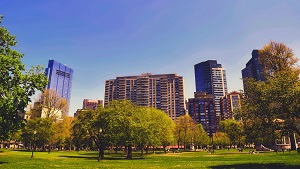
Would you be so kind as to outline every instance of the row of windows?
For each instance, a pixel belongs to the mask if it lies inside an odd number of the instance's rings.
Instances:
[[[60,76],[64,76],[65,77],[70,78],[70,73],[64,72],[60,70],[56,70],[56,74]]]

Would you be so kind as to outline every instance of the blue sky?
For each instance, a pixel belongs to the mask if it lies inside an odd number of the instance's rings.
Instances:
[[[198,63],[210,59],[215,59],[227,70],[228,91],[243,89],[241,78],[241,71],[245,66],[246,62],[250,59],[252,50],[261,48],[271,40],[284,43],[293,50],[297,58],[300,53],[300,1],[296,0],[180,0],[98,0],[91,1],[81,0],[53,0],[49,1],[33,0],[0,0],[0,14],[4,15],[3,25],[13,34],[17,36],[18,45],[16,49],[20,52],[25,54],[23,61],[27,68],[39,64],[46,68],[49,58],[70,66],[74,71],[70,110],[69,115],[73,115],[77,108],[81,108],[83,99],[104,99],[104,88],[105,80],[112,79],[118,76],[138,75],[142,73],[151,73],[155,74],[176,73],[184,77],[185,93],[185,98],[191,98],[195,89],[194,73],[193,66]]]

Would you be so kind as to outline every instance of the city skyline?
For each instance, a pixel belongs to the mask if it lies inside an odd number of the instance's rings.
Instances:
[[[228,92],[242,90],[243,86],[241,71],[249,60],[254,49],[260,49],[271,40],[284,43],[293,50],[297,57],[300,53],[300,14],[299,10],[300,2],[292,0],[283,1],[279,0],[219,1],[163,1],[107,1],[91,2],[63,0],[59,1],[39,2],[30,0],[26,1],[17,0],[13,3],[8,1],[0,1],[0,14],[4,15],[2,23],[18,41],[17,50],[25,55],[22,60],[27,69],[34,65],[40,64],[46,68],[48,60],[52,59],[71,67],[76,72],[73,78],[71,102],[69,115],[73,115],[76,110],[81,107],[83,98],[104,100],[105,80],[119,76],[138,75],[142,73],[165,74],[179,73],[184,79],[184,91],[186,99],[194,97],[195,86],[193,65],[206,60],[218,60],[226,70]]]

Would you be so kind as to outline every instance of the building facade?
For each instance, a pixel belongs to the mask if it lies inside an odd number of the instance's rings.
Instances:
[[[185,111],[183,77],[175,74],[163,74],[153,75],[149,73],[136,76],[130,76],[118,77],[115,79],[107,80],[105,84],[105,95],[104,106],[106,106],[110,101],[115,100],[131,100],[135,104],[139,106],[152,107],[162,110],[168,114],[174,121],[180,116],[185,114]]]
[[[102,106],[103,106],[103,100],[96,100],[88,99],[84,99],[83,102],[83,106],[82,108],[86,110],[95,110],[97,107]]]
[[[240,92],[234,91],[227,94],[222,98],[221,99],[221,120],[231,119],[235,119],[235,113],[236,112],[241,108],[241,101],[243,97],[243,94]],[[236,119],[236,120],[240,120],[238,119]]]
[[[48,65],[48,66],[45,71],[45,74],[48,78],[48,83],[46,87],[46,89],[51,89],[55,91],[62,97],[66,99],[68,103],[68,107],[70,104],[71,90],[72,84],[73,70],[65,65],[53,60],[49,60]]]
[[[256,80],[263,81],[267,80],[266,79],[263,75],[263,71],[261,66],[259,62],[259,50],[253,50],[252,53],[252,58],[246,63],[246,67],[242,70],[242,76],[244,85],[244,90],[246,93],[245,88],[245,82],[244,80],[247,78],[252,78]]]
[[[198,124],[202,124],[202,125],[206,132],[210,135],[216,132],[217,131],[215,106],[214,103],[214,97],[212,94],[208,94],[205,92],[195,92],[194,94],[194,98],[190,98],[187,103],[187,107],[189,114],[194,121]]]
[[[195,74],[196,92],[205,92],[214,96],[215,105],[216,113],[217,123],[221,120],[220,99],[226,95],[227,93],[226,71],[222,66],[221,64],[218,64],[216,60],[208,60],[194,65]]]

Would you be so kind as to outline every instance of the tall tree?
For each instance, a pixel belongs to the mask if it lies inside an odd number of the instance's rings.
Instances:
[[[72,140],[70,139],[72,132],[71,134],[72,130],[72,128],[73,122],[72,124],[73,118],[74,117],[64,116],[63,115],[63,120],[58,122],[57,125],[57,127],[58,131],[57,129],[58,140],[57,145],[61,148],[67,146],[68,146],[67,141],[68,140]],[[70,142],[69,145],[71,144]]]
[[[38,146],[42,147],[42,150],[45,151],[45,146],[50,143],[49,142],[50,138],[56,133],[53,126],[53,122],[52,119],[48,118],[37,118],[33,119],[29,119],[24,128],[22,131],[22,137],[25,144],[28,145],[30,142],[31,144],[34,139],[35,141],[35,142]],[[34,131],[36,131],[36,134],[34,134]]]
[[[203,124],[197,124],[196,127],[198,127],[194,130],[193,131],[194,136],[192,137],[194,138],[193,141],[194,145],[197,147],[201,146],[199,147],[201,147],[205,145],[208,145],[210,141],[208,134],[207,134],[202,125]]]
[[[272,41],[270,41],[270,43],[266,45],[260,50],[259,51],[259,62],[261,65],[265,76],[267,77],[272,76],[271,72],[275,72],[288,71],[294,68],[298,60],[298,58],[294,57],[294,54],[291,48],[287,47],[285,44]]]
[[[115,141],[113,142],[117,142],[120,143],[125,146],[127,150],[127,154],[126,158],[131,159],[132,157],[132,147],[135,142],[136,136],[135,138],[134,131],[136,126],[134,123],[133,117],[136,112],[137,114],[136,106],[131,103],[130,101],[126,100],[122,101],[118,101],[114,100],[115,101],[110,102],[106,108],[106,109],[110,116],[108,117],[114,117],[108,119],[110,120],[108,124],[109,128],[108,128],[112,135],[115,135]]]
[[[295,57],[291,49],[286,46],[282,43],[277,43],[272,41],[267,45],[265,45],[263,49],[259,51],[259,61],[262,66],[266,81],[262,82],[251,79],[246,80],[247,93],[245,94],[248,96],[245,100],[244,108],[244,118],[245,132],[248,133],[246,137],[250,138],[255,135],[253,131],[260,133],[260,130],[252,130],[261,128],[264,133],[259,134],[263,140],[268,139],[263,137],[267,135],[271,138],[276,137],[276,133],[275,130],[281,130],[282,135],[289,135],[292,140],[292,149],[295,149],[295,143],[293,135],[293,132],[300,134],[299,120],[300,114],[300,82],[299,77],[300,71],[296,63],[298,59]],[[279,124],[277,119],[281,119],[283,123]],[[261,124],[263,126],[257,126],[257,124]],[[248,128],[249,126],[255,128]]]
[[[104,112],[103,107],[100,107],[96,110],[92,110],[84,111],[80,112],[80,113],[75,121],[73,128],[74,133],[73,133],[78,140],[76,141],[80,141],[80,139],[85,138],[91,138],[94,142],[99,151],[98,154],[98,160],[99,162],[103,156],[104,158],[105,139],[104,139],[106,135],[107,129],[107,120],[106,120]]]
[[[67,100],[59,95],[55,90],[51,89],[45,89],[40,95],[37,102],[39,103],[38,110],[41,114],[41,118],[42,116],[47,117],[52,119],[55,121],[58,119],[62,120],[63,116],[66,116],[67,112],[68,106]]]
[[[180,116],[176,122],[175,136],[178,144],[178,148],[183,142],[184,148],[185,150],[187,145],[187,144],[192,143],[193,137],[193,129],[196,129],[196,124],[192,118],[188,115],[183,115],[185,116]]]
[[[2,25],[0,29],[0,95],[0,139],[9,139],[11,135],[23,126],[24,126],[24,118],[22,117],[25,112],[24,109],[30,101],[30,97],[34,95],[37,90],[43,90],[47,83],[47,78],[44,74],[43,68],[39,66],[35,67],[32,67],[29,71],[25,72],[25,67],[21,60],[23,58],[23,54],[21,54],[17,51],[11,48],[17,45],[16,37],[10,34],[8,30]],[[3,16],[0,16],[0,23],[1,23]]]
[[[232,144],[240,146],[242,135],[243,137],[243,127],[241,122],[238,122],[232,119],[226,119],[228,120],[221,121],[219,125],[221,129],[220,131],[223,131],[227,135],[230,140],[230,147]]]
[[[154,120],[154,125],[153,123],[155,138],[158,138],[158,145],[162,145],[165,153],[166,155],[166,147],[174,142],[175,138],[174,137],[175,126],[176,128],[175,122],[164,112],[163,111],[152,108],[153,109],[154,109],[152,116]]]

